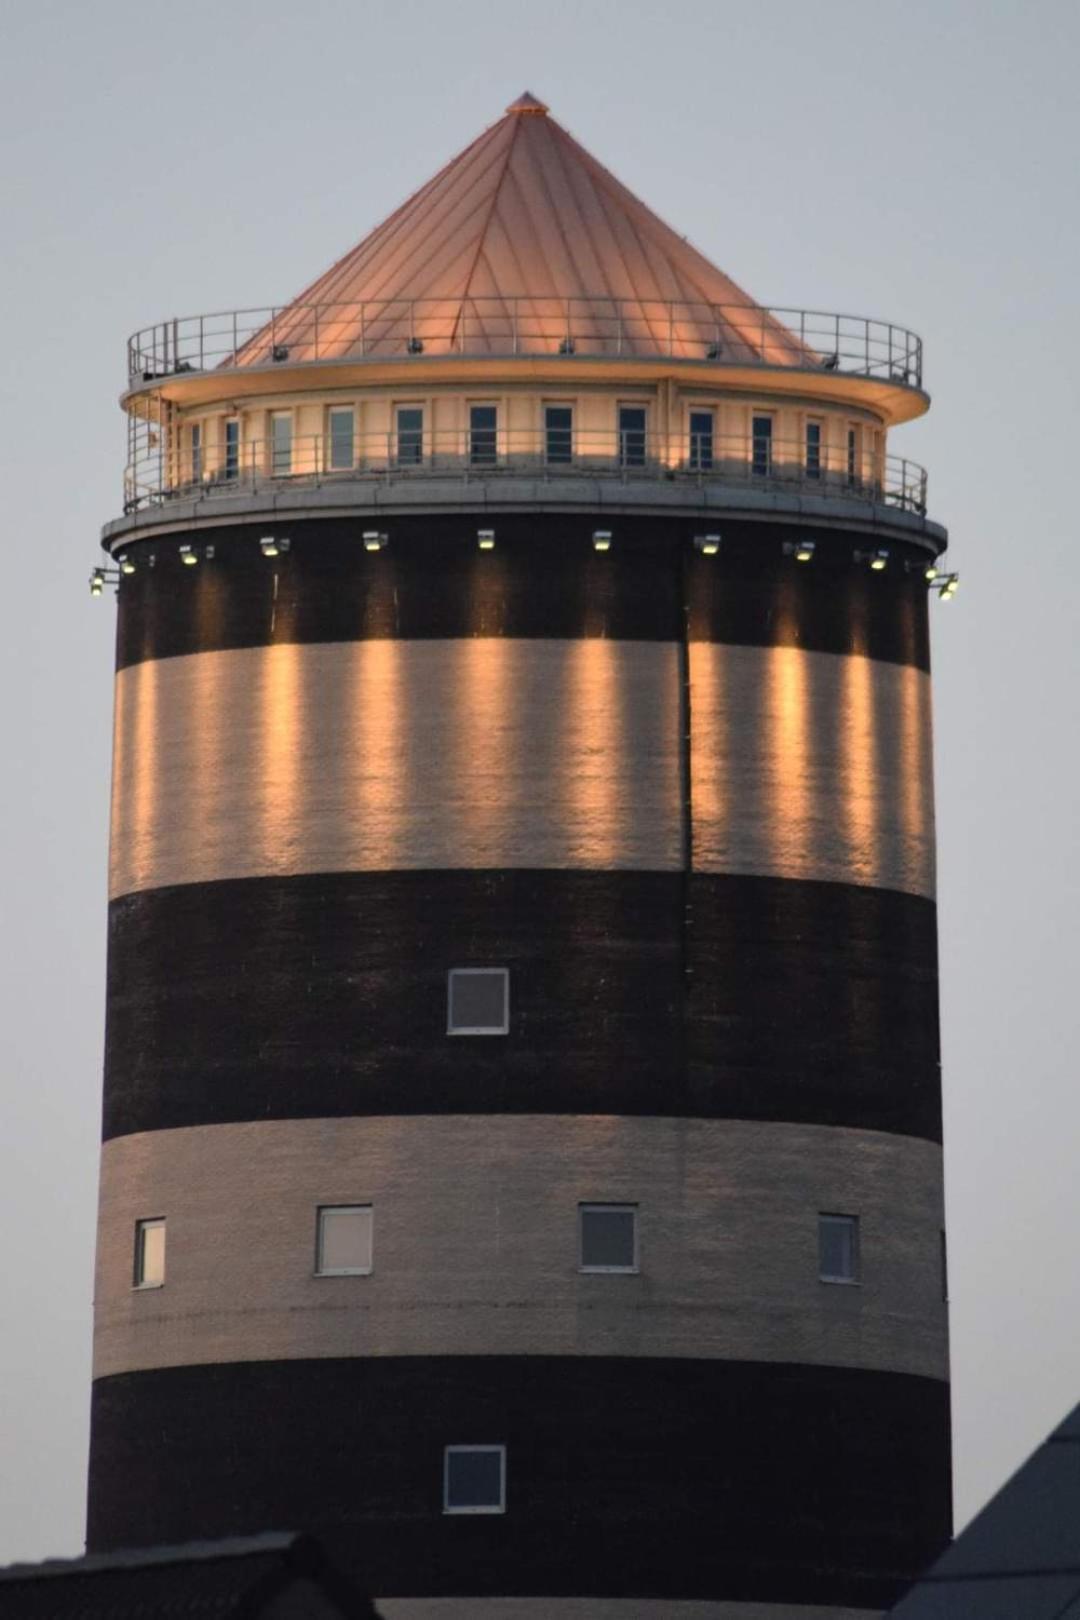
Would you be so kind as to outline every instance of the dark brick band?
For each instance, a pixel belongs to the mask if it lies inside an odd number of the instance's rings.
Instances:
[[[940,1382],[906,1375],[785,1364],[488,1356],[241,1363],[118,1375],[98,1382],[93,1393],[89,1549],[248,1533],[269,1528],[315,1528],[333,1554],[380,1595],[650,1596],[886,1608],[943,1547],[950,1532],[948,1387]],[[456,1518],[442,1514],[442,1448],[461,1443],[507,1446],[507,1510],[504,1516]]]
[[[508,870],[338,873],[186,885],[130,894],[111,906],[104,1135],[252,1119],[434,1113],[600,1113],[752,1118],[844,1125],[940,1139],[935,907],[930,901],[892,891],[782,879],[695,874],[687,887],[681,873]],[[510,969],[512,1024],[506,1037],[451,1037],[446,1034],[446,974],[451,967],[492,965]]]
[[[478,512],[474,519],[430,516],[385,520],[392,544],[377,555],[364,551],[360,519],[264,523],[263,530],[290,537],[291,550],[271,563],[260,552],[258,527],[224,527],[141,542],[130,548],[138,570],[121,582],[117,666],[154,658],[280,642],[327,642],[375,637],[430,638],[485,636],[679,640],[688,621],[690,637],[751,645],[788,645],[929,667],[926,588],[918,566],[923,552],[899,542],[890,569],[878,575],[852,559],[861,537],[838,531],[724,521],[721,554],[704,558],[693,546],[694,533],[711,524],[678,519],[620,518],[613,551],[596,555],[590,543],[597,516],[503,515]],[[812,531],[817,548],[812,566],[801,566],[783,553],[784,542]],[[179,558],[179,544],[214,545],[214,559],[190,569]],[[480,554],[475,541],[478,527],[496,527],[497,550]]]

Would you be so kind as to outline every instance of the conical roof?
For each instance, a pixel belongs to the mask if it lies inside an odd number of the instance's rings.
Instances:
[[[491,354],[556,352],[579,343],[591,353],[656,354],[701,358],[718,346],[720,358],[739,358],[740,349],[782,365],[800,364],[805,353],[794,336],[639,200],[552,118],[544,104],[527,91],[489,128],[283,310],[227,363],[249,365],[263,363],[272,345],[286,345],[290,361],[413,352]]]

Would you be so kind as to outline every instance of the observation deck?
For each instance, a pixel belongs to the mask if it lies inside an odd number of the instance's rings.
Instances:
[[[342,498],[347,484],[358,500],[378,503],[389,486],[410,506],[424,500],[420,485],[462,486],[460,500],[476,499],[479,480],[506,498],[526,479],[558,505],[585,493],[584,479],[642,505],[652,485],[660,503],[724,504],[769,499],[855,504],[925,521],[928,477],[915,461],[886,453],[884,428],[925,411],[922,340],[896,323],[815,310],[672,300],[524,297],[315,302],[218,312],[160,322],[133,335],[127,347],[129,447],[124,493],[124,517],[162,518],[181,501],[192,516],[217,517],[257,503]],[[404,439],[393,423],[393,400],[426,399],[432,407],[421,428]],[[583,396],[571,427],[554,432],[544,425],[542,405],[571,394]],[[496,426],[479,436],[469,425],[467,399],[504,397]],[[856,413],[866,425],[857,447],[826,420],[840,410]],[[641,427],[627,433],[615,404],[632,396],[648,403]],[[783,407],[764,442],[756,430],[763,399]],[[271,418],[282,405],[293,412],[286,443],[273,439]],[[355,405],[347,433],[329,429],[330,413]],[[712,414],[707,433],[685,410],[693,400]],[[806,437],[807,411],[823,421],[812,447]]]

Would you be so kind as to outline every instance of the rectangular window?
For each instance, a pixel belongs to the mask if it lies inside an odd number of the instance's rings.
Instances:
[[[274,412],[271,417],[272,475],[277,476],[288,476],[292,470],[292,452],[293,420],[291,412]]]
[[[164,1218],[137,1220],[135,1232],[134,1287],[139,1288],[155,1288],[163,1286],[165,1277],[166,1222]]]
[[[854,427],[849,427],[847,434],[847,481],[849,486],[853,486],[857,483],[858,467],[858,430]]]
[[[714,417],[712,411],[690,411],[689,422],[689,445],[690,451],[689,466],[692,471],[709,471],[713,468],[714,446]]]
[[[423,460],[423,408],[416,406],[401,406],[396,410],[396,463],[401,466],[420,465]]]
[[[446,1447],[444,1453],[444,1514],[504,1513],[506,1501],[506,1447],[502,1445],[456,1445]]]
[[[203,468],[203,452],[202,429],[201,424],[193,424],[190,429],[190,450],[191,478],[193,482],[201,479]]]
[[[317,1213],[316,1274],[321,1276],[336,1275],[369,1275],[373,1268],[373,1209],[371,1205],[349,1205],[345,1206],[320,1206]]]
[[[573,412],[570,406],[546,406],[545,411],[545,440],[546,460],[548,464],[567,464],[572,461],[573,449]]]
[[[819,1280],[831,1283],[856,1283],[860,1280],[859,1227],[858,1216],[823,1213],[819,1215]]]
[[[461,968],[450,971],[448,978],[448,1033],[454,1035],[501,1035],[509,1032],[509,974],[506,968]]]
[[[472,405],[470,409],[469,444],[469,461],[472,466],[494,466],[497,458],[497,411],[494,405]]]
[[[643,467],[646,462],[647,426],[646,408],[639,406],[620,406],[618,411],[619,455],[620,465],[624,467]]]
[[[771,473],[772,453],[772,438],[773,420],[771,416],[763,415],[755,415],[752,419],[752,455],[751,464],[753,476],[767,477]]]
[[[355,416],[352,408],[332,408],[328,414],[329,460],[329,470],[347,470],[353,468],[355,459],[354,439],[355,435]]]
[[[639,1270],[638,1255],[638,1205],[580,1204],[579,1209],[579,1269],[584,1272],[635,1273]]]
[[[807,421],[805,429],[805,472],[808,479],[820,479],[822,468],[821,454],[822,446],[822,423],[815,421]]]
[[[224,423],[223,470],[224,477],[230,480],[238,477],[240,464],[240,422],[238,418],[227,418]]]

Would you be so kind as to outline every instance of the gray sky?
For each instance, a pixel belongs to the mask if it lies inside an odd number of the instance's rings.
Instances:
[[[954,604],[934,610],[942,970],[957,1502],[962,1523],[1080,1395],[1077,1136],[1080,1017],[1073,930],[1080,900],[1077,653],[1080,559],[1073,480],[1080,477],[1077,302],[1080,7],[1072,0],[774,0],[762,7],[711,0],[303,1],[0,0],[1,459],[7,496],[0,1015],[0,1562],[81,1549],[103,1009],[113,602],[86,594],[100,523],[120,513],[124,439],[118,407],[127,332],[165,316],[288,299],[529,87],[604,163],[760,300],[888,317],[924,335],[932,414],[897,432],[891,446],[929,465],[931,515],[949,525],[964,584]]]

